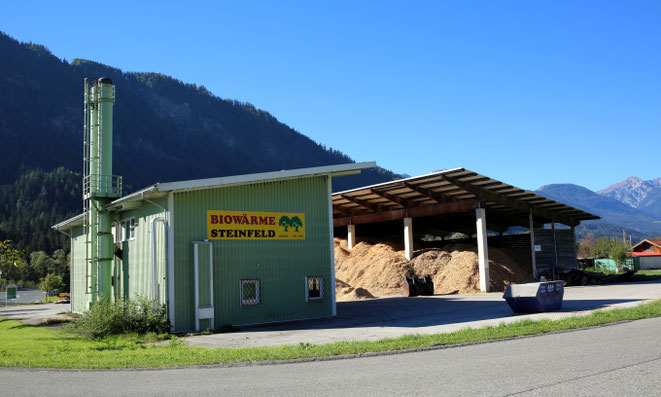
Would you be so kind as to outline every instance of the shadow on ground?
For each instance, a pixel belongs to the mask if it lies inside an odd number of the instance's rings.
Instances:
[[[365,301],[337,302],[337,316],[333,318],[297,321],[283,324],[246,327],[241,327],[240,331],[254,331],[301,330],[380,327],[427,327],[519,316],[513,313],[504,300],[476,300],[456,299],[451,296],[436,296],[411,298],[403,297],[392,297]],[[562,309],[557,312],[572,312],[597,309],[615,304],[638,301],[634,299],[605,299],[603,300],[564,300]]]

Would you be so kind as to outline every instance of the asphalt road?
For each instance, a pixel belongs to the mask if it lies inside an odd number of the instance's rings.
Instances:
[[[62,318],[64,314],[70,311],[70,304],[37,304],[33,305],[18,305],[0,306],[0,317],[12,320],[18,320],[24,323],[31,324],[38,324],[43,322],[48,319],[55,318]]]
[[[41,290],[37,289],[21,289],[17,291],[17,299],[15,303],[12,299],[7,303],[12,306],[14,303],[23,304],[27,304],[37,302],[41,300],[44,294]],[[0,298],[0,306],[4,306],[5,304],[4,296],[5,298],[4,291]]]
[[[286,396],[335,395],[360,395],[367,396],[396,395],[507,396],[511,395],[534,396],[661,396],[661,339],[659,333],[661,317],[584,330],[422,352],[350,359],[273,365],[259,365],[225,368],[196,368],[142,371],[44,371],[0,369],[0,387],[5,395],[192,395],[279,395]]]

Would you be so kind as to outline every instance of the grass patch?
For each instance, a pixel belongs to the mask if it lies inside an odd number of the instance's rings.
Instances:
[[[37,303],[42,303],[46,304],[51,303],[56,303],[59,299],[59,297],[57,296],[47,296],[43,298],[42,298],[40,302]]]
[[[656,276],[657,275],[661,275],[661,270],[638,270],[637,273],[639,274],[648,275],[652,275]]]
[[[602,273],[606,275],[622,274],[621,273],[623,272],[618,273],[618,272],[614,270],[610,270],[606,268],[600,267],[598,267],[594,270],[589,270],[596,273]]]
[[[323,345],[303,344],[288,346],[245,348],[198,348],[185,346],[176,336],[164,344],[157,345],[145,343],[161,338],[157,334],[141,335],[133,334],[112,336],[97,340],[89,340],[62,330],[25,325],[13,320],[0,319],[0,367],[66,368],[147,368],[230,363],[254,361],[281,360],[330,356],[410,349],[484,341],[576,329],[616,322],[655,317],[661,317],[661,300],[630,308],[598,311],[586,316],[568,318],[556,321],[546,320],[524,320],[510,324],[431,335],[411,335],[372,342],[340,342]]]

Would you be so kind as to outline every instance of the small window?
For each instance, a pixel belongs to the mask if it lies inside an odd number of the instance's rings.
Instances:
[[[324,298],[323,281],[323,277],[317,276],[313,277],[306,277],[306,301],[313,300],[321,300]]]
[[[260,305],[260,281],[256,279],[250,280],[240,280],[240,290],[241,306]]]
[[[114,223],[112,229],[113,241],[114,243],[118,243],[122,241],[121,238],[122,237],[121,224],[119,223]]]
[[[124,220],[120,222],[119,229],[120,233],[117,233],[120,238],[121,236],[121,241],[126,241],[135,239],[135,231],[136,223],[135,216]]]

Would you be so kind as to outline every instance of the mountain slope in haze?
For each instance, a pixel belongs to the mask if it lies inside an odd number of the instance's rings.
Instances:
[[[661,223],[656,222],[656,218],[638,209],[634,208],[615,199],[598,194],[586,188],[572,184],[550,184],[542,187],[535,192],[541,195],[578,208],[600,216],[601,220],[590,221],[581,223],[586,227],[594,229],[597,224],[605,230],[617,231],[618,227],[620,236],[623,227],[630,229],[629,235],[636,231],[640,233],[639,237],[647,237],[661,233]]]
[[[597,193],[614,199],[652,215],[661,220],[661,178],[645,181],[637,177],[629,177],[623,181],[610,186],[604,189],[597,191]]]
[[[352,162],[349,157],[336,150],[328,149],[282,123],[270,114],[249,104],[216,97],[201,86],[183,83],[170,77],[154,73],[129,73],[91,61],[74,59],[70,64],[56,57],[41,45],[21,43],[0,32],[0,138],[4,144],[0,149],[1,183],[11,182],[18,177],[19,167],[49,171],[61,166],[77,172],[82,168],[83,78],[110,77],[116,86],[113,139],[114,173],[123,176],[126,183],[137,188],[160,182],[224,176]],[[397,175],[381,169],[365,170],[360,176],[336,178],[336,190],[393,180]]]

